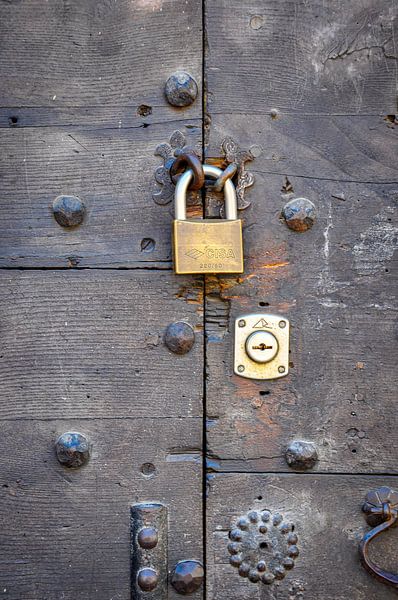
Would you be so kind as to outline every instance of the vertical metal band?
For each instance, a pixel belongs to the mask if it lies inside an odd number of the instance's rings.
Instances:
[[[150,503],[132,504],[130,515],[131,537],[131,600],[167,600],[168,594],[167,580],[168,576],[167,537],[168,532],[167,515],[167,509],[163,504]]]

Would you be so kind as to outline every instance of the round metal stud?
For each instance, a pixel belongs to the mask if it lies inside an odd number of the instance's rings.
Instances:
[[[249,571],[248,577],[249,581],[253,582],[254,583],[258,582],[260,579],[260,575],[257,570],[253,569]]]
[[[288,227],[297,232],[303,232],[311,228],[314,224],[316,212],[314,204],[309,200],[305,198],[297,198],[288,202],[284,207],[282,211],[282,214]]]
[[[57,439],[55,444],[55,448],[58,461],[63,465],[67,467],[74,468],[80,467],[88,461],[90,454],[90,444],[88,438],[84,435],[78,432],[66,432]]]
[[[273,583],[275,579],[275,577],[272,573],[268,572],[269,573],[264,573],[261,578],[262,582],[267,585],[269,585]]]
[[[189,352],[193,347],[195,340],[195,334],[191,325],[183,321],[170,324],[167,328],[164,337],[164,341],[169,350],[179,355],[183,355]]]
[[[198,94],[198,87],[196,82],[189,73],[182,71],[177,71],[169,77],[165,85],[165,95],[167,100],[172,106],[179,107],[185,107],[191,105],[195,100]]]
[[[140,546],[145,549],[152,549],[157,546],[158,540],[158,531],[153,527],[146,527],[140,530],[137,537]]]
[[[293,469],[300,471],[304,471],[314,467],[318,459],[318,454],[315,445],[310,442],[295,440],[289,444],[285,452],[285,458],[288,465]]]
[[[53,215],[58,224],[64,227],[69,228],[77,226],[81,224],[84,218],[85,212],[85,205],[78,197],[74,196],[60,195],[53,202]]]
[[[175,590],[182,595],[188,595],[193,593],[201,587],[204,577],[204,570],[202,564],[196,560],[187,560],[178,562],[172,574],[171,583]]]
[[[143,568],[138,572],[137,579],[138,586],[145,592],[154,590],[158,583],[158,574],[154,569],[150,568]]]

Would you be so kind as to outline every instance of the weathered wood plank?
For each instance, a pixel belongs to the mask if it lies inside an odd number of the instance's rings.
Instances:
[[[182,123],[182,127],[187,124],[198,121],[198,115],[189,112],[189,108],[172,112],[170,105],[165,102],[164,105],[154,106],[143,103],[136,106],[110,106],[106,105],[98,106],[87,106],[27,107],[0,107],[0,128],[8,128],[17,129],[29,127],[41,128],[46,127],[72,127],[74,131],[78,129],[122,129],[129,128],[134,129],[140,127],[145,128],[151,125],[166,123],[173,124],[178,128],[178,123]]]
[[[260,177],[256,179],[256,187],[262,186],[263,196],[265,191],[262,175],[275,174],[350,182],[377,183],[398,183],[398,170],[396,157],[398,153],[397,129],[389,120],[382,116],[363,116],[295,115],[279,113],[276,118],[266,114],[262,115],[235,113],[228,112],[220,114],[212,114],[208,154],[216,157],[221,155],[220,146],[224,137],[231,137],[244,149],[255,148],[256,157],[254,161],[246,164],[248,170],[259,173]]]
[[[158,501],[166,504],[169,511],[169,570],[173,568],[177,561],[192,557],[200,560],[202,555],[201,472],[201,419],[164,418],[155,420],[147,419],[111,421],[101,420],[66,420],[2,422],[1,486],[1,524],[0,583],[3,597],[9,600],[52,600],[56,598],[88,600],[94,596],[100,600],[130,600],[130,566],[129,507],[133,502]],[[78,470],[69,470],[58,463],[54,453],[54,441],[58,435],[68,430],[84,432],[92,442],[92,456],[87,465]],[[141,468],[144,463],[152,463],[156,469],[152,476],[142,475]],[[169,599],[179,598],[170,586]],[[203,597],[202,591],[192,596],[198,600]]]
[[[170,273],[150,271],[85,270],[81,271],[24,271],[4,270],[0,272],[1,340],[0,376],[2,383],[0,393],[0,419],[42,419],[81,418],[140,419],[144,417],[193,417],[202,415],[202,300],[201,283],[177,277]],[[190,353],[181,357],[172,353],[163,344],[163,334],[169,323],[184,320],[194,326],[196,341]]]
[[[256,185],[247,193],[253,205],[244,212],[245,275],[233,278],[207,278],[207,411],[209,420],[208,449],[215,462],[213,466],[221,470],[275,471],[288,469],[284,457],[284,449],[292,439],[309,439],[317,445],[320,460],[316,467],[319,471],[366,472],[396,472],[397,433],[394,419],[397,387],[395,326],[397,273],[394,251],[397,246],[398,224],[393,210],[398,186],[333,182],[302,178],[290,178],[294,193],[282,193],[283,175],[257,175]],[[233,322],[236,317],[247,312],[267,312],[284,315],[291,320],[291,368],[288,377],[275,381],[250,381],[233,375]],[[317,206],[317,220],[312,229],[304,233],[291,231],[280,217],[285,202],[295,196],[305,196]]]
[[[0,95],[0,127],[8,127],[1,139],[4,160],[1,167],[2,189],[0,213],[1,231],[0,266],[140,266],[148,264],[170,269],[170,207],[159,207],[153,202],[154,171],[162,159],[153,155],[156,145],[167,141],[174,130],[179,128],[191,135],[188,143],[201,146],[201,130],[202,15],[201,6],[192,0],[139,0],[135,2],[102,0],[45,2],[36,0],[28,3],[2,3],[0,10],[0,27],[2,42],[0,65],[3,86]],[[58,194],[76,194],[87,204],[88,214],[84,225],[73,231],[63,231],[53,220],[49,207]],[[164,95],[164,86],[168,77],[178,69],[185,69],[197,80],[199,91],[198,98],[190,107],[177,109],[168,104]],[[154,240],[142,252],[141,239]]]
[[[359,562],[358,545],[363,534],[369,529],[361,509],[366,492],[386,484],[397,488],[398,478],[391,477],[286,475],[218,474],[211,477],[208,504],[208,597],[220,600],[239,598],[247,600],[285,599],[298,600],[347,600],[347,598],[385,600],[396,598],[396,591],[378,582],[365,571]],[[254,583],[238,575],[238,569],[229,565],[228,534],[238,518],[251,510],[264,510],[282,514],[285,522],[294,523],[298,541],[299,555],[295,560],[295,567],[286,573],[285,578],[268,586],[261,583]],[[386,569],[396,573],[396,531],[392,531],[373,543],[372,558]],[[270,549],[257,550],[259,557],[270,561]]]
[[[331,0],[326,3],[320,0],[301,1],[253,0],[243,3],[238,0],[209,0],[206,4],[207,61],[208,105],[210,113],[241,113],[265,115],[274,109],[292,113],[327,114],[396,114],[396,26],[397,8],[388,1],[366,0],[354,3],[347,0]]]
[[[84,2],[77,0],[47,2],[33,0],[28,3],[2,2],[0,15],[2,47],[1,57],[2,87],[0,105],[30,107],[131,106],[134,110],[138,105],[165,106],[163,94],[164,83],[173,72],[182,68],[189,71],[201,86],[202,46],[202,6],[194,0],[138,0],[134,1],[88,0]],[[201,105],[200,100],[185,112],[191,118],[201,116]],[[170,108],[169,114],[181,115],[181,111]]]
[[[198,120],[186,127],[179,123],[171,123],[143,128],[125,129],[81,130],[53,128],[35,128],[2,130],[1,139],[4,160],[1,168],[2,182],[2,193],[0,201],[0,266],[57,266],[84,266],[129,267],[144,266],[171,267],[171,222],[173,218],[171,205],[159,206],[153,200],[152,193],[156,188],[153,171],[163,162],[154,152],[157,145],[167,141],[174,130],[179,128],[186,133],[190,145],[201,144],[201,128]],[[62,194],[76,195],[85,203],[87,211],[83,224],[73,230],[63,229],[55,220],[51,211],[53,199]],[[143,250],[141,243],[146,237],[154,242]]]

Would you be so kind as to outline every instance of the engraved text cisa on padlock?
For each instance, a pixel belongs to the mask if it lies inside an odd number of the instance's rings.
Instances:
[[[173,223],[173,242],[174,266],[176,274],[217,273],[243,273],[243,256],[242,223],[237,217],[237,199],[235,187],[229,178],[224,185],[225,207],[225,219],[196,219],[186,220],[186,201],[187,191],[193,175],[192,170],[187,170],[180,177],[175,188],[175,219]],[[203,164],[205,176],[216,179],[222,174],[222,170],[214,166]]]

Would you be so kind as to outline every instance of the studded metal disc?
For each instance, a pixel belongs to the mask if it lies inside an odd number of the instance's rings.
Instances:
[[[268,509],[262,511],[251,511],[237,520],[234,528],[229,533],[228,551],[230,555],[230,564],[238,570],[240,576],[248,578],[252,583],[261,582],[270,584],[285,577],[287,571],[293,569],[295,558],[300,554],[297,546],[298,538],[292,523],[285,521],[279,513],[272,514]]]

